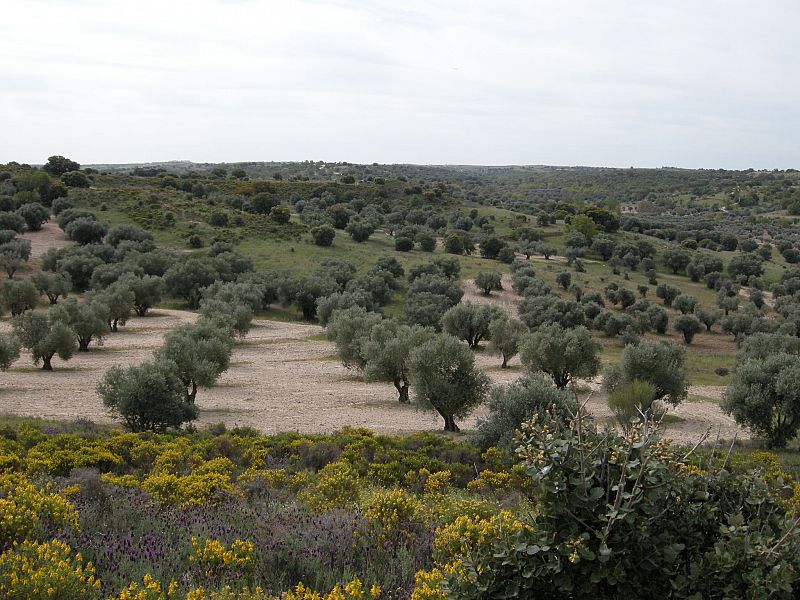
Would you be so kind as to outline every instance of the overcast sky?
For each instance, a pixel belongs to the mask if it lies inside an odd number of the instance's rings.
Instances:
[[[532,164],[754,168],[800,168],[800,0],[523,1],[347,0],[313,1],[222,0],[158,1],[27,0],[4,3],[0,25],[0,161],[42,163],[50,154],[63,154],[84,164],[177,160],[209,162],[305,160],[472,164]]]

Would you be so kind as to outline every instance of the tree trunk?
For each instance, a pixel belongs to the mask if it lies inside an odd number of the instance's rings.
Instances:
[[[453,432],[459,432],[460,430],[455,421],[453,415],[448,415],[440,413],[445,421],[444,427],[444,431]]]
[[[87,338],[78,338],[79,346],[79,351],[88,351],[88,347],[91,341],[91,337]]]
[[[504,369],[508,368],[507,360],[508,362],[507,356],[503,355],[503,360],[501,366],[502,369]]]
[[[569,382],[569,374],[561,374],[555,375],[554,373],[553,378],[557,388],[562,389],[566,388],[566,387]]]
[[[42,357],[43,364],[42,369],[43,370],[49,371],[53,371],[53,368],[51,362],[52,359],[52,355],[48,356],[46,356]]]
[[[409,386],[407,382],[399,380],[395,380],[394,384],[398,392],[398,399],[400,403],[406,404],[410,402],[409,397]]]
[[[196,395],[197,391],[197,386],[196,384],[193,380],[191,383],[191,389],[187,394],[187,400],[190,404],[194,404],[195,402]]]

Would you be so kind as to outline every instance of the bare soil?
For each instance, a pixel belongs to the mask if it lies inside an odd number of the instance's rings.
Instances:
[[[64,233],[54,221],[48,221],[43,226],[41,230],[36,232],[25,232],[18,237],[30,240],[31,244],[31,262],[38,262],[42,255],[50,248],[61,248],[75,245],[75,243],[67,239]]]
[[[442,428],[441,418],[434,413],[422,412],[412,405],[400,405],[393,385],[380,383],[364,383],[358,374],[344,368],[336,358],[334,345],[322,338],[323,329],[317,325],[256,320],[250,333],[236,345],[230,368],[212,388],[199,390],[197,398],[201,424],[222,422],[229,426],[249,426],[266,433],[293,431],[324,434],[347,426],[365,426],[379,433],[394,434]],[[94,390],[103,373],[113,365],[132,365],[147,361],[162,342],[165,333],[180,324],[195,321],[197,314],[186,311],[159,309],[144,318],[133,317],[118,333],[109,334],[102,346],[95,346],[66,362],[54,358],[54,372],[44,372],[33,365],[29,355],[23,355],[7,373],[0,373],[0,412],[54,419],[88,419],[105,423],[114,422]],[[686,402],[671,412],[684,421],[668,424],[667,435],[681,443],[695,443],[711,426],[712,438],[748,437],[727,415],[723,414],[716,401],[724,388],[707,387],[690,390],[691,395],[710,399]],[[495,303],[514,315],[519,298],[511,289],[510,276],[503,275],[503,290],[486,297],[470,282],[464,282],[466,300]],[[483,351],[476,353],[477,364],[497,383],[510,383],[525,373],[516,357],[507,369],[500,369],[500,358]],[[72,245],[54,223],[47,223],[42,231],[30,234],[33,258],[38,259],[48,248]],[[612,417],[597,383],[589,383],[595,390],[588,403],[589,410],[603,421]],[[482,407],[458,423],[465,430],[473,429],[486,410]],[[8,319],[0,321],[0,333],[11,330]]]

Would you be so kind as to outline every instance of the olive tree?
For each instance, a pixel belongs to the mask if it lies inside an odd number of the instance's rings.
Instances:
[[[5,271],[9,279],[12,279],[17,270],[21,267],[23,263],[29,260],[31,253],[31,241],[26,239],[16,238],[7,242],[0,244],[0,268]]]
[[[39,231],[44,223],[49,220],[50,214],[49,210],[39,203],[37,202],[30,202],[19,207],[16,212],[20,216],[25,220],[27,228],[31,231]]]
[[[520,319],[532,330],[548,324],[557,324],[564,328],[569,328],[581,326],[585,323],[585,313],[582,306],[573,300],[563,299],[553,295],[543,295],[545,296],[528,297],[519,305]]]
[[[40,294],[46,295],[51,305],[57,304],[59,297],[66,297],[72,288],[71,279],[66,273],[58,273],[42,271],[37,271],[30,277]]]
[[[320,324],[326,326],[335,311],[356,306],[361,307],[369,311],[374,309],[374,302],[372,297],[369,292],[363,289],[353,289],[349,291],[337,292],[317,300],[317,319]]]
[[[700,321],[705,325],[706,331],[710,331],[714,324],[720,320],[722,314],[720,310],[706,309],[701,307],[695,310],[695,314]]]
[[[671,247],[664,250],[662,254],[662,259],[665,265],[670,268],[673,274],[676,274],[685,269],[691,260],[690,254],[685,250],[675,247]]]
[[[672,307],[679,311],[684,315],[686,315],[694,312],[697,306],[697,299],[693,296],[686,294],[682,294],[673,300]]]
[[[207,258],[191,258],[176,263],[165,272],[163,278],[166,293],[172,296],[182,298],[191,309],[198,309],[200,301],[202,289],[214,283],[217,279],[219,274],[212,260]]]
[[[39,299],[39,293],[34,284],[29,278],[21,281],[9,280],[3,280],[0,284],[0,307],[4,310],[9,310],[12,316],[17,316],[28,310],[35,308]]]
[[[403,325],[392,319],[386,319],[375,324],[370,328],[368,337],[362,338],[360,342],[360,352],[364,362],[363,371],[365,381],[384,381],[391,382],[397,390],[399,403],[408,403],[410,382],[409,357],[414,349],[423,345],[432,339],[436,333],[430,328]]]
[[[321,274],[315,274],[286,282],[283,289],[284,300],[295,304],[302,311],[304,319],[313,320],[317,315],[317,303],[319,299],[330,295],[341,290],[339,284],[329,276]]]
[[[759,277],[764,273],[763,260],[759,255],[748,253],[741,253],[732,258],[728,265],[727,270],[732,279],[739,280],[746,279],[750,277]]]
[[[691,343],[695,335],[703,331],[704,330],[704,326],[696,316],[688,314],[682,314],[673,319],[673,328],[678,332],[682,334],[687,345]]]
[[[441,320],[444,332],[467,342],[470,348],[476,348],[482,339],[488,337],[490,323],[495,319],[504,315],[501,308],[491,305],[464,302],[453,306],[444,313]]]
[[[477,288],[481,290],[484,295],[490,295],[492,291],[498,291],[503,289],[502,287],[501,276],[500,272],[495,270],[491,271],[480,271],[475,277],[474,282]]]
[[[232,332],[202,317],[194,324],[181,325],[165,335],[163,346],[156,350],[154,354],[157,361],[171,361],[174,365],[175,372],[183,385],[186,401],[194,405],[198,387],[211,387],[221,374],[228,369],[234,342]]]
[[[655,388],[654,400],[660,400],[676,406],[686,398],[688,387],[685,365],[685,349],[677,343],[664,341],[643,341],[639,343],[626,346],[619,364],[608,367],[604,372],[603,383],[606,390],[610,393],[636,380],[650,382]]]
[[[681,294],[681,290],[677,287],[669,284],[659,284],[656,289],[656,296],[662,300],[665,306],[670,307],[676,298]]]
[[[490,387],[489,378],[476,367],[474,354],[456,338],[446,334],[441,334],[411,351],[409,359],[409,368],[416,399],[422,408],[438,412],[444,418],[444,431],[459,432],[455,419],[464,417],[473,409],[483,402]]]
[[[134,294],[125,280],[120,280],[104,290],[100,292],[91,292],[91,297],[98,299],[101,303],[108,307],[107,320],[110,331],[117,332],[120,325],[125,325],[130,317],[132,312],[135,298]]]
[[[421,291],[409,296],[406,302],[405,309],[405,313],[406,321],[410,324],[415,324],[426,327],[431,327],[440,332],[442,326],[441,321],[443,316],[453,305],[449,298],[443,295],[425,291]]]
[[[501,368],[508,368],[508,362],[519,352],[520,344],[524,335],[528,332],[528,328],[520,320],[509,318],[505,315],[498,318],[493,319],[489,327],[490,340],[489,349],[490,353],[502,356]]]
[[[18,339],[12,335],[0,335],[0,371],[7,371],[11,366],[20,356],[20,343]]]
[[[592,338],[588,330],[584,326],[566,329],[557,324],[542,325],[538,330],[523,338],[520,352],[522,364],[531,372],[543,372],[549,374],[557,388],[564,388],[576,378],[592,378],[599,372],[600,366],[599,356],[600,344]]]
[[[766,437],[771,448],[784,448],[797,434],[800,424],[800,356],[782,353],[769,355],[762,359],[748,359],[737,366],[733,378],[724,395],[722,406],[727,413],[733,416],[737,423],[748,427],[759,435]]]
[[[359,306],[354,306],[334,311],[328,323],[326,330],[326,337],[335,343],[338,355],[344,366],[351,369],[363,370],[366,360],[362,351],[362,345],[369,336],[372,327],[381,322],[382,318],[379,314],[369,311]]]
[[[159,360],[125,368],[117,365],[109,369],[98,384],[96,389],[104,404],[112,413],[120,417],[128,429],[134,432],[151,431],[162,432],[170,428],[179,429],[183,423],[196,419],[198,414],[197,407],[186,399],[186,389],[176,373],[175,365],[168,361]]]
[[[123,277],[121,280],[133,293],[133,307],[139,317],[145,317],[149,311],[153,306],[161,301],[165,287],[163,279],[161,277],[149,275],[138,276],[130,274]]]
[[[64,229],[65,233],[69,239],[74,241],[81,245],[100,243],[107,234],[107,229],[105,225],[93,219],[85,218],[79,218],[70,222]]]
[[[75,335],[69,326],[52,310],[48,313],[42,313],[28,310],[12,319],[12,325],[15,336],[24,348],[28,348],[35,365],[42,361],[42,370],[53,371],[52,360],[57,354],[61,360],[67,361],[73,356],[76,344]]]
[[[92,341],[96,341],[98,345],[102,344],[104,338],[109,330],[108,323],[110,311],[109,307],[103,302],[101,298],[96,295],[87,297],[83,302],[78,302],[73,296],[57,306],[59,310],[63,310],[66,319],[76,338],[79,351],[88,351]]]

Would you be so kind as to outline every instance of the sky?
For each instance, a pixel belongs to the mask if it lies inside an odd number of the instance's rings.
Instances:
[[[800,2],[796,0],[581,0],[484,1],[384,0],[159,0],[29,0],[4,3],[0,24],[0,160],[42,164],[51,154],[63,154],[83,164],[186,160],[212,162],[313,160],[421,164],[527,164],[754,169],[800,168]]]

